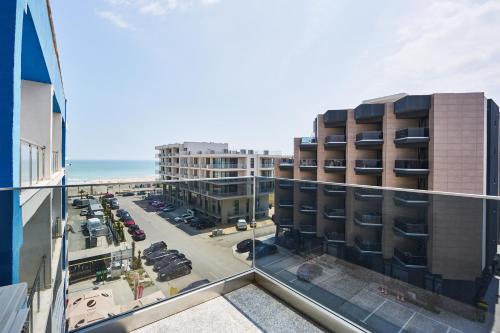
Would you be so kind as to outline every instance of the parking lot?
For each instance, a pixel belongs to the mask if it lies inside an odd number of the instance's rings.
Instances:
[[[250,260],[242,260],[241,256],[236,256],[233,252],[234,245],[247,238],[251,238],[254,230],[250,228],[246,231],[236,231],[233,227],[227,226],[226,235],[211,238],[211,228],[203,230],[198,230],[184,223],[173,223],[167,218],[161,216],[147,205],[147,201],[143,200],[142,196],[136,196],[124,197],[118,196],[118,202],[121,208],[129,212],[134,220],[146,234],[146,240],[136,242],[136,256],[139,249],[142,253],[152,242],[164,241],[170,249],[175,249],[184,254],[192,263],[192,269],[191,274],[168,281],[157,281],[157,272],[153,272],[153,266],[146,266],[143,259],[143,268],[154,281],[154,286],[146,288],[145,294],[160,290],[167,296],[174,294],[194,281],[205,279],[216,281],[242,272],[250,268],[251,264]],[[70,208],[70,217],[75,233],[70,236],[70,251],[76,251],[90,254],[99,251],[113,251],[116,247],[107,244],[105,240],[99,239],[97,248],[85,249],[84,238],[79,229],[81,223],[86,217],[79,217],[79,210]],[[274,234],[274,225],[268,221],[266,223],[258,222],[265,227],[255,229],[257,235]],[[122,291],[117,287],[115,293],[122,293],[126,295],[119,295],[114,299],[129,299],[133,296],[129,288]],[[80,290],[90,287],[89,282],[85,281],[71,286],[70,290]],[[125,229],[126,242],[120,245],[131,248],[132,238]],[[103,282],[105,286],[117,284],[116,281]],[[185,209],[179,209],[178,212],[185,212]]]

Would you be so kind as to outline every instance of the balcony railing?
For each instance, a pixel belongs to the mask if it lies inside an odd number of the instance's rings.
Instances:
[[[395,160],[395,164],[394,171],[397,176],[423,176],[428,174],[429,170],[428,161],[424,160],[405,160],[399,159],[401,160]]]
[[[323,216],[328,219],[335,220],[345,220],[346,218],[346,213],[345,209],[339,208],[330,208],[326,207],[323,213]]]
[[[324,170],[327,172],[344,172],[346,169],[346,160],[344,159],[328,159],[324,161]]]
[[[299,168],[304,171],[307,170],[315,170],[317,167],[317,160],[315,159],[301,159],[299,164]]]
[[[283,180],[279,180],[279,187],[283,189],[290,189],[294,187],[294,182],[292,181]]]
[[[301,223],[299,226],[299,231],[301,234],[310,235],[315,235],[317,232],[316,226],[315,224],[305,223]]]
[[[292,169],[293,169],[294,164],[294,160],[289,158],[287,158],[279,160],[279,167],[281,170]]]
[[[245,169],[246,167],[246,165],[244,164],[232,163],[223,163],[219,164],[209,164],[205,167],[207,168],[212,169]]]
[[[396,145],[396,147],[426,147],[430,139],[429,136],[429,128],[406,128],[404,129],[400,129],[395,132],[395,138],[394,142]]]
[[[397,100],[394,104],[394,112],[397,118],[420,118],[428,116],[429,110],[431,106],[431,95],[409,95]]]
[[[425,193],[419,193],[399,191],[394,191],[394,201],[396,205],[400,206],[417,207],[421,207],[429,205],[429,196]]]
[[[35,333],[34,328],[34,303],[35,293],[36,295],[36,312],[39,313],[40,312],[41,292],[42,289],[45,289],[46,281],[46,273],[45,268],[46,264],[45,262],[47,257],[43,256],[42,257],[36,273],[35,278],[30,288],[28,297],[27,302],[27,307],[29,310],[28,318],[24,326],[24,332]]]
[[[428,230],[426,222],[423,220],[414,219],[412,218],[398,217],[394,219],[394,224],[393,229],[402,236],[414,238],[428,237]]]
[[[385,105],[383,104],[362,104],[355,108],[354,113],[354,117],[357,123],[374,123],[381,122],[384,115]]]
[[[260,168],[274,168],[274,164],[272,163],[261,163]]]
[[[20,145],[21,145],[20,172],[20,182],[21,186],[30,186],[35,184],[47,177],[45,170],[45,147],[36,144],[21,140]]]
[[[337,232],[330,232],[325,234],[325,240],[330,243],[345,243],[345,233]]]
[[[314,214],[317,213],[317,209],[315,205],[311,203],[301,203],[299,206],[299,211],[302,213],[310,214]]]
[[[303,137],[300,139],[300,143],[299,148],[302,150],[315,150],[317,147],[317,139],[314,137]]]
[[[372,201],[377,200],[382,200],[383,196],[383,192],[382,190],[367,188],[356,188],[354,191],[354,195],[357,200],[368,201],[368,200]]]
[[[381,160],[373,159],[362,159],[360,160],[356,160],[354,169],[357,174],[369,174],[378,175],[382,173],[383,169],[382,162]]]
[[[410,251],[403,251],[396,248],[394,250],[394,258],[402,265],[409,268],[422,268],[420,269],[426,268],[427,264],[427,259],[426,255],[414,253]]]
[[[330,195],[345,195],[346,193],[346,188],[345,186],[337,185],[324,185],[324,186],[323,190],[325,194]]]
[[[357,133],[356,135],[356,139],[355,144],[357,148],[369,148],[378,149],[383,145],[384,141],[383,136],[383,132],[379,131],[368,131],[366,132]]]
[[[300,191],[305,192],[312,192],[317,190],[317,185],[318,184],[314,183],[301,182],[300,185]]]
[[[325,141],[324,144],[325,148],[341,148],[345,149],[346,145],[346,136],[342,134],[338,134],[336,135],[329,135],[325,137]]]
[[[326,128],[339,127],[344,127],[346,126],[347,118],[347,113],[348,111],[344,109],[345,110],[329,110],[323,115],[323,119],[324,125]]]
[[[360,213],[356,212],[355,215],[354,221],[357,225],[365,227],[372,227],[379,228],[383,226],[382,223],[382,217],[380,213]]]
[[[380,242],[376,242],[368,240],[366,240],[360,237],[355,237],[355,244],[358,251],[362,254],[381,254],[382,252],[382,247]]]

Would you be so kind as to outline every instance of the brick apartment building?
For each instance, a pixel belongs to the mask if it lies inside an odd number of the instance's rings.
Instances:
[[[498,204],[480,199],[444,195],[327,184],[322,182],[379,186],[397,188],[486,195],[498,195],[499,160],[498,151],[499,131],[498,127],[499,111],[494,101],[485,97],[484,93],[437,93],[430,95],[411,95],[401,94],[365,101],[354,109],[330,110],[314,119],[314,137],[294,138],[294,159],[284,159],[275,166],[276,177],[300,180],[294,182],[284,179],[277,180],[275,220],[278,226],[277,235],[289,230],[302,248],[322,242],[323,249],[338,257],[440,294],[471,303],[479,298],[487,285],[497,242]]]

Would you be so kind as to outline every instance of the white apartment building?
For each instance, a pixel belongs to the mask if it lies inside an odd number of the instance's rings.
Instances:
[[[157,174],[159,180],[180,180],[179,186],[171,185],[167,187],[170,200],[179,205],[185,205],[202,215],[222,223],[234,222],[239,218],[246,218],[249,222],[253,216],[253,197],[252,193],[253,181],[249,176],[274,177],[274,163],[283,156],[267,151],[260,152],[242,149],[238,151],[230,150],[227,143],[198,142],[184,142],[157,146]],[[256,205],[256,218],[262,218],[268,216],[269,208],[269,194],[273,189],[272,181],[260,178],[257,182]],[[245,178],[220,181],[214,179],[228,177],[249,177]],[[199,182],[182,182],[193,179],[204,179]]]

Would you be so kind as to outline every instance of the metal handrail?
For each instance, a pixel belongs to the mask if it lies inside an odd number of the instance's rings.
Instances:
[[[37,312],[41,311],[40,310],[40,297],[41,285],[40,274],[43,268],[43,284],[45,287],[46,279],[46,273],[45,264],[46,256],[44,255],[41,260],[32,286],[29,292],[27,300],[27,307],[29,308],[29,312],[28,319],[25,324],[23,331],[29,333],[33,332],[33,300],[36,291],[37,294]]]

